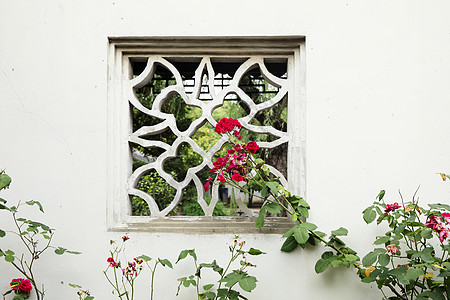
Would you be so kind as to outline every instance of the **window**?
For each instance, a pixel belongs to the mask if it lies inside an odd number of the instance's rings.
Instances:
[[[111,230],[141,230],[159,232],[188,232],[197,233],[220,232],[283,232],[292,226],[286,216],[268,216],[263,230],[257,230],[254,223],[262,202],[248,197],[228,186],[216,185],[207,193],[202,185],[210,175],[209,171],[215,158],[224,151],[227,140],[214,132],[214,125],[223,117],[232,117],[240,120],[243,127],[241,131],[244,140],[254,140],[262,147],[258,154],[269,164],[273,175],[283,178],[292,192],[303,196],[305,189],[304,125],[305,121],[304,72],[304,37],[167,38],[109,38],[108,82],[108,225]]]

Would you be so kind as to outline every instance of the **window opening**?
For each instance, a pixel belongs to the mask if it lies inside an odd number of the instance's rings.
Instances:
[[[302,42],[297,39],[292,48],[287,50],[281,47],[280,53],[274,52],[253,54],[251,50],[244,51],[234,50],[225,53],[219,50],[205,52],[182,49],[178,55],[175,46],[157,53],[148,53],[123,46],[126,51],[120,48],[120,42],[113,43],[115,56],[111,60],[121,64],[110,64],[114,74],[122,74],[118,87],[113,94],[118,107],[126,103],[127,110],[121,109],[122,113],[129,110],[128,127],[120,125],[122,145],[128,145],[120,153],[128,153],[128,158],[122,154],[118,159],[123,162],[122,170],[129,169],[127,177],[127,187],[119,191],[120,195],[126,195],[128,203],[115,197],[114,218],[121,217],[113,224],[127,226],[153,227],[165,231],[165,226],[178,227],[164,222],[179,221],[184,225],[194,219],[182,219],[186,217],[197,217],[198,222],[217,222],[212,227],[221,226],[223,220],[234,221],[234,228],[238,228],[237,220],[252,227],[263,201],[246,195],[226,185],[214,185],[210,191],[205,191],[203,185],[211,175],[212,162],[218,157],[226,155],[227,139],[214,131],[215,124],[223,117],[238,119],[243,126],[241,134],[244,143],[254,139],[260,146],[258,154],[269,166],[273,176],[280,177],[287,183],[289,174],[296,173],[297,162],[293,163],[291,150],[295,143],[292,139],[292,122],[288,115],[298,111],[298,91],[292,78],[298,75],[298,53]],[[282,215],[272,216],[274,230],[280,230],[289,219]],[[188,224],[193,228],[197,228],[196,224]],[[250,48],[258,49],[257,43]]]

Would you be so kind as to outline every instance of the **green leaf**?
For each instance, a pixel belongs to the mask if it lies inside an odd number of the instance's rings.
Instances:
[[[264,224],[264,220],[266,213],[266,208],[264,207],[262,207],[259,212],[259,214],[257,218],[255,223],[257,228],[260,229],[262,228]]]
[[[15,258],[13,255],[6,255],[5,257],[5,261],[10,262],[14,262]]]
[[[6,232],[0,229],[0,238],[4,237],[6,234]]]
[[[85,300],[92,300],[95,298],[92,296],[88,296],[83,299]]]
[[[297,248],[298,244],[296,240],[293,235],[291,235],[286,239],[281,248],[281,251],[286,252],[290,252]]]
[[[340,227],[340,228],[331,232],[333,234],[331,235],[340,236],[346,236],[348,234],[348,230],[342,227]]]
[[[243,278],[243,275],[235,273],[229,273],[223,278],[218,281],[221,282],[226,282],[225,286],[227,287],[231,287],[237,283],[239,282],[239,280]]]
[[[369,208],[365,210],[363,216],[364,221],[368,224],[372,223],[376,218],[377,215],[375,211],[371,208],[369,210]]]
[[[448,211],[450,211],[450,205],[438,203],[434,204],[429,204],[429,207],[432,209],[444,209]]]
[[[426,239],[431,239],[433,237],[432,233],[432,229],[428,228],[426,229],[421,232],[421,236]]]
[[[255,255],[266,254],[266,253],[261,251],[261,250],[253,248],[249,248],[251,249],[247,252],[251,255]]]
[[[39,209],[43,214],[44,212],[43,207],[40,202],[33,200],[29,200],[31,201],[27,201],[26,204],[31,206],[36,205],[40,208]]]
[[[82,254],[82,253],[78,251],[66,250],[66,253],[75,255],[79,255]]]
[[[436,300],[446,300],[445,296],[440,292],[436,291],[434,292],[429,295],[431,299]]]
[[[261,189],[261,195],[264,199],[265,198],[268,196],[268,188],[269,187],[265,186]]]
[[[280,205],[277,203],[273,202],[269,202],[264,205],[264,206],[268,212],[273,214],[277,214],[281,213],[282,210]]]
[[[310,205],[302,198],[300,198],[299,201],[299,206],[301,206],[308,209],[310,208]]]
[[[59,247],[53,251],[58,255],[61,255],[65,253],[67,249],[60,247]]]
[[[168,267],[173,268],[172,263],[167,259],[162,259],[158,258],[158,260],[161,264],[162,265],[165,267],[168,266]]]
[[[359,260],[359,257],[355,255],[351,254],[346,254],[348,255],[345,255],[346,260],[350,262],[354,262]]]
[[[276,198],[278,195],[278,184],[279,186],[278,182],[270,181],[271,182],[266,182],[266,184],[265,184],[273,193]]]
[[[144,255],[140,255],[142,256],[137,257],[147,262],[151,261],[152,258],[148,256]]]
[[[304,222],[304,223],[299,224],[299,226],[307,230],[313,231],[318,228],[317,227],[315,224],[313,224],[308,222]]]
[[[177,263],[181,260],[187,257],[189,250],[182,250],[180,253],[176,262]]]
[[[406,280],[413,281],[415,280],[425,272],[422,269],[418,268],[411,268],[407,270],[405,277]]]
[[[379,245],[384,244],[389,241],[390,241],[390,237],[388,236],[384,236],[382,237],[378,237],[374,243],[375,245]]]
[[[254,289],[256,288],[256,284],[257,280],[255,277],[251,276],[247,276],[239,280],[239,286],[245,291],[250,292]]]
[[[376,261],[378,256],[378,254],[374,252],[370,252],[365,256],[364,256],[362,260],[362,264],[365,266],[369,266],[373,265]]]
[[[394,233],[395,231],[395,234],[402,234],[406,227],[406,224],[401,224],[395,229]]]
[[[287,231],[287,232],[283,234],[283,237],[288,237],[292,235],[294,231],[294,228],[297,226],[293,226],[292,228]]]
[[[7,188],[8,188],[11,182],[11,179],[7,174],[3,173],[1,174],[0,175],[0,190]]]
[[[309,238],[309,235],[308,230],[300,226],[296,226],[294,229],[294,237],[298,244],[302,244],[306,243]]]
[[[214,285],[215,284],[206,284],[208,285],[204,285],[203,288],[204,290],[208,290],[212,288]]]
[[[6,205],[5,205],[7,201],[1,198],[0,199],[0,209],[10,210],[9,209]]]
[[[380,202],[382,200],[385,194],[385,190],[381,190],[377,196],[377,198]]]
[[[387,254],[380,254],[378,258],[378,261],[380,265],[384,267],[388,265],[390,261],[390,256]]]
[[[323,272],[328,268],[329,262],[328,260],[325,260],[321,258],[321,259],[318,260],[315,265],[315,271],[318,275],[319,274]]]
[[[330,263],[330,265],[334,268],[336,268],[342,265],[342,261],[338,259],[334,260],[333,259]]]
[[[298,207],[298,211],[301,217],[308,218],[309,216],[309,212],[307,208],[300,206]]]

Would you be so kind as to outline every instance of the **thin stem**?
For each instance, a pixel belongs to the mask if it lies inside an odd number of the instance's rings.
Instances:
[[[200,280],[199,276],[195,276],[197,277],[196,280],[196,290],[198,299],[200,299],[199,288],[199,278]],[[198,270],[198,267],[196,259],[192,259],[194,260],[195,270]]]

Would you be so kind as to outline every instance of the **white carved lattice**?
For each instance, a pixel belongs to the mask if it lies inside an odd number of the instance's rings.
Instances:
[[[272,107],[278,103],[287,95],[289,87],[287,79],[275,76],[269,72],[264,62],[264,56],[253,56],[242,63],[237,70],[233,78],[229,79],[229,85],[220,90],[216,89],[214,85],[215,72],[210,57],[206,56],[202,58],[195,72],[193,91],[188,93],[183,83],[182,75],[170,61],[160,56],[149,56],[144,71],[136,77],[129,80],[126,88],[126,96],[130,104],[143,113],[162,120],[158,125],[141,127],[129,135],[128,141],[146,148],[156,146],[165,150],[159,157],[135,170],[128,179],[128,194],[142,198],[147,202],[152,217],[165,217],[180,203],[183,189],[193,180],[196,188],[198,197],[197,201],[206,216],[211,216],[219,198],[217,185],[213,186],[212,199],[209,204],[205,201],[203,184],[197,175],[205,166],[213,167],[212,161],[214,154],[218,152],[227,141],[228,137],[222,137],[213,147],[206,151],[199,146],[191,137],[208,121],[214,127],[216,123],[212,116],[213,111],[222,106],[228,94],[235,94],[248,106],[250,113],[246,116],[239,119],[244,128],[253,133],[269,134],[278,138],[271,142],[257,142],[261,148],[273,148],[290,141],[289,133],[267,126],[255,126],[250,123],[257,113]],[[175,197],[169,205],[161,210],[152,196],[136,187],[139,180],[145,173],[152,169],[156,170],[159,175],[171,186],[176,190]],[[188,143],[196,153],[203,157],[203,162],[199,165],[188,169],[185,179],[179,183],[171,175],[164,171],[163,166],[165,161],[176,156],[178,147],[184,143]],[[262,75],[266,81],[278,89],[277,94],[270,100],[257,104],[239,86],[240,79],[252,68],[259,68]],[[162,66],[171,72],[176,84],[164,88],[156,97],[150,110],[137,99],[136,91],[151,81],[158,66]],[[192,122],[186,130],[180,131],[176,124],[176,116],[160,111],[164,103],[175,94],[179,95],[187,105],[202,109],[201,117]],[[144,136],[159,134],[169,129],[175,134],[176,139],[171,146],[161,141],[144,139]],[[202,77],[206,71],[210,97],[211,101],[203,101],[201,97]],[[238,197],[236,200],[239,207],[248,216],[255,215]],[[286,180],[280,171],[269,165],[271,172],[287,184]]]

